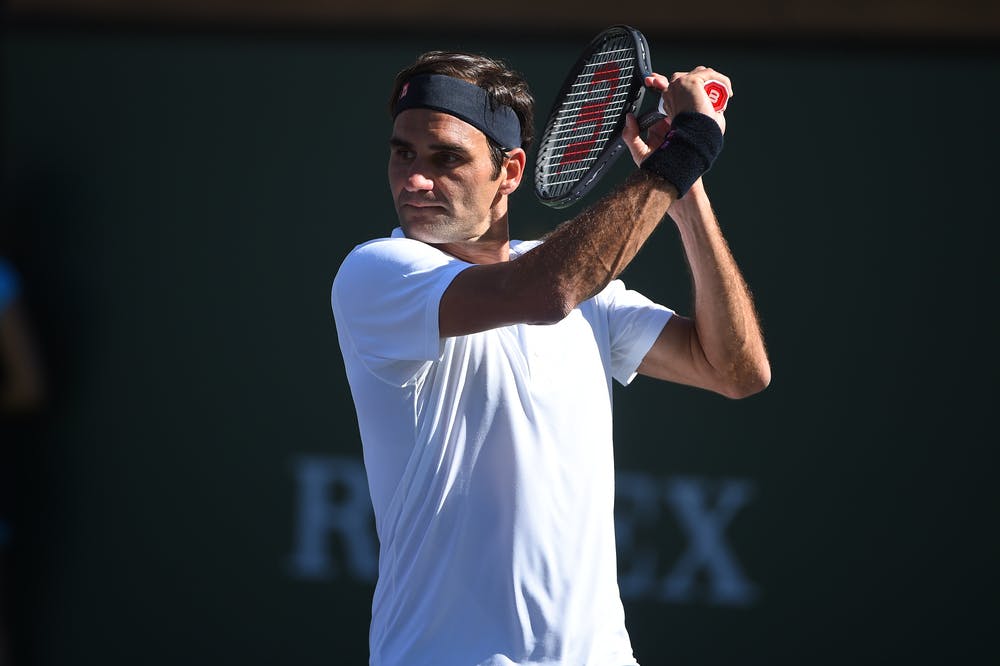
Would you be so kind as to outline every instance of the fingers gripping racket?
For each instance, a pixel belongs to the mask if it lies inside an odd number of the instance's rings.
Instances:
[[[627,115],[640,109],[645,89],[644,79],[652,73],[648,44],[641,32],[629,26],[617,25],[603,31],[589,44],[569,73],[550,113],[540,142],[535,165],[535,191],[541,202],[556,209],[572,205],[592,189],[606,170],[627,149],[621,137]],[[728,99],[728,90],[720,81],[708,81],[705,87],[716,111],[724,109]],[[665,116],[661,105],[658,109],[639,118],[640,129],[645,129]]]

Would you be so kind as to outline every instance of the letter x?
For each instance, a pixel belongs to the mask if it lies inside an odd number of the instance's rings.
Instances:
[[[674,478],[668,482],[665,496],[688,539],[689,546],[661,585],[660,596],[663,600],[672,602],[691,601],[695,592],[696,574],[703,569],[708,577],[708,600],[712,603],[727,605],[746,605],[753,602],[756,592],[754,584],[746,578],[725,540],[724,531],[735,515],[750,500],[752,489],[750,481],[735,479],[718,481],[696,478]],[[708,496],[713,488],[718,488],[715,508],[708,507]]]

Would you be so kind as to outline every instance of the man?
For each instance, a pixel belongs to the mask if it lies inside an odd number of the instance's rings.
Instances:
[[[0,666],[8,665],[13,658],[11,625],[14,619],[13,568],[14,512],[18,478],[15,464],[19,446],[33,441],[27,428],[29,419],[42,409],[45,398],[45,382],[37,344],[28,321],[20,276],[13,265],[0,256]],[[0,228],[0,245],[3,244],[4,229]]]
[[[333,283],[332,307],[358,417],[380,544],[380,558],[370,637],[371,664],[477,665],[550,664],[635,665],[617,585],[613,514],[614,486],[611,415],[611,378],[626,384],[638,373],[741,397],[761,390],[769,382],[769,367],[751,299],[716,223],[699,177],[720,147],[725,117],[714,111],[704,91],[705,80],[730,81],[710,68],[649,79],[674,121],[669,142],[665,122],[643,140],[631,117],[624,134],[634,160],[644,166],[616,191],[538,243],[509,239],[508,200],[523,179],[531,137],[532,101],[524,81],[500,62],[467,54],[431,52],[398,75],[391,100],[393,119],[388,175],[400,226],[391,236],[357,246],[344,261]],[[615,281],[668,210],[681,234],[695,284],[695,317],[680,317]]]

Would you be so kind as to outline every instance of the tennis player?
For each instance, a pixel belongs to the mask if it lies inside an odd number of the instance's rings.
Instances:
[[[665,123],[643,139],[631,118],[624,135],[639,169],[617,190],[540,242],[510,240],[508,201],[524,176],[532,132],[533,100],[524,79],[501,62],[474,54],[431,52],[398,74],[392,93],[388,178],[400,225],[390,235],[357,246],[342,263],[332,286],[332,304],[342,353],[357,412],[380,545],[379,575],[373,600],[370,646],[371,665],[495,666],[541,664],[624,666],[635,664],[616,579],[611,379],[627,385],[638,374],[708,389],[736,399],[758,392],[769,383],[769,365],[751,298],[711,210],[690,145],[657,151],[667,131]],[[679,229],[695,285],[694,314],[687,319],[627,288],[616,279],[667,212]],[[692,72],[650,77],[647,83],[661,92],[671,117],[697,128],[694,149],[718,152],[725,122],[704,93],[705,80],[730,81],[714,70],[699,68]]]

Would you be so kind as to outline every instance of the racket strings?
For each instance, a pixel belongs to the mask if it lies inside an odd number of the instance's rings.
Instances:
[[[536,172],[539,185],[554,196],[558,196],[578,183],[581,174],[589,170],[601,155],[609,141],[614,138],[618,119],[634,97],[633,78],[636,67],[636,52],[631,40],[628,36],[608,41],[584,64],[545,131],[538,158],[543,167]]]
[[[571,141],[574,137],[584,136],[594,129],[587,126],[604,119],[617,118],[631,98],[630,87],[634,69],[634,63],[632,58],[595,63],[588,66],[589,72],[585,70],[571,87],[581,89],[577,92],[568,94],[546,137],[555,142],[553,147],[559,147]],[[617,75],[613,80],[607,79],[594,83],[594,75],[596,71],[604,71],[609,64],[617,66]],[[609,131],[597,130],[603,135]]]

